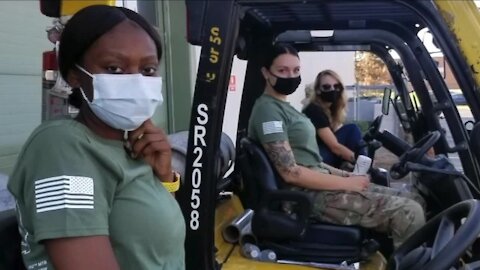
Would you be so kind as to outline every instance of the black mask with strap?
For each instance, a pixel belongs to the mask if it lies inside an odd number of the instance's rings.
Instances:
[[[279,77],[270,72],[270,74],[276,78],[276,82],[273,86],[267,78],[267,80],[274,90],[280,94],[287,95],[289,95],[295,92],[301,82],[301,76],[295,77],[285,78]]]

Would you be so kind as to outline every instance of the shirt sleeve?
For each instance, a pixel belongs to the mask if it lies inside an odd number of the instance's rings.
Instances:
[[[253,139],[257,141],[262,144],[268,143],[276,141],[288,141],[288,134],[286,126],[286,118],[279,107],[274,104],[269,103],[265,103],[261,106],[257,106],[252,112],[250,119],[251,123],[250,128],[253,129],[250,134],[253,134]]]
[[[315,127],[316,129],[327,128],[325,127],[330,127],[330,123],[328,117],[322,109],[318,106],[311,104],[305,108],[304,113],[311,121]]]
[[[46,239],[99,235],[108,235],[109,231],[108,217],[112,205],[116,182],[106,178],[107,173],[102,173],[102,164],[96,159],[95,152],[88,140],[80,140],[70,133],[64,134],[57,129],[46,130],[36,135],[30,142],[22,153],[20,171],[15,173],[15,180],[22,183],[19,196],[19,209],[23,219],[31,226],[30,230],[35,241],[39,242]]]

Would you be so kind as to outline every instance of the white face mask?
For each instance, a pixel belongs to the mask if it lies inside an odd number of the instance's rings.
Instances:
[[[162,78],[158,77],[144,76],[140,74],[92,74],[81,67],[77,65],[78,68],[92,78],[93,90],[93,98],[92,103],[88,100],[82,88],[80,89],[84,99],[96,116],[108,125],[114,128],[126,131],[135,130],[144,122],[152,117],[157,107],[163,103],[163,97],[161,92],[162,86]]]

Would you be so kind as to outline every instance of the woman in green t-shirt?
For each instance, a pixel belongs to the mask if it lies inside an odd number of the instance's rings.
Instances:
[[[134,11],[125,8],[99,5],[95,5],[80,10],[66,24],[61,37],[58,55],[60,74],[73,89],[70,102],[80,110],[75,120],[59,120],[42,123],[31,135],[25,144],[9,182],[8,187],[16,199],[19,228],[22,239],[22,253],[26,268],[31,270],[50,269],[87,269],[91,270],[150,269],[185,270],[184,253],[185,225],[181,210],[172,194],[178,187],[179,176],[171,170],[171,149],[164,131],[154,125],[151,119],[156,109],[162,102],[162,82],[158,68],[162,54],[159,35],[147,21]]]
[[[418,194],[387,188],[370,183],[368,176],[355,176],[329,166],[325,166],[319,153],[316,141],[316,134],[315,127],[305,115],[299,112],[287,102],[287,96],[293,93],[300,83],[300,61],[297,51],[289,45],[277,45],[266,50],[266,60],[261,70],[262,74],[266,81],[264,94],[258,98],[252,110],[249,122],[248,131],[249,137],[262,144],[279,174],[289,187],[314,194],[314,204],[312,216],[318,220],[336,224],[357,225],[392,234],[395,246],[399,246],[404,240],[425,223],[424,211],[422,206],[423,200]]]

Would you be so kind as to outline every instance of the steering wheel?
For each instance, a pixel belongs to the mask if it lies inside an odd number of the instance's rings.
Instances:
[[[480,218],[480,202],[472,199],[458,203],[443,211],[432,219],[404,242],[392,255],[388,263],[388,270],[395,270],[418,269],[427,270],[448,269],[455,264],[468,248],[473,244],[480,232],[480,226],[477,225]],[[430,247],[426,245],[432,243]]]
[[[378,134],[381,123],[382,123],[383,115],[380,115],[376,117],[370,125],[363,137],[363,139],[365,142],[369,142],[374,140],[375,139],[377,134]]]
[[[398,179],[404,177],[408,172],[405,165],[408,162],[418,163],[421,159],[432,146],[437,142],[440,137],[440,131],[433,131],[428,134],[415,143],[415,145],[399,157],[399,162],[393,165],[390,170],[390,174],[394,179]]]

